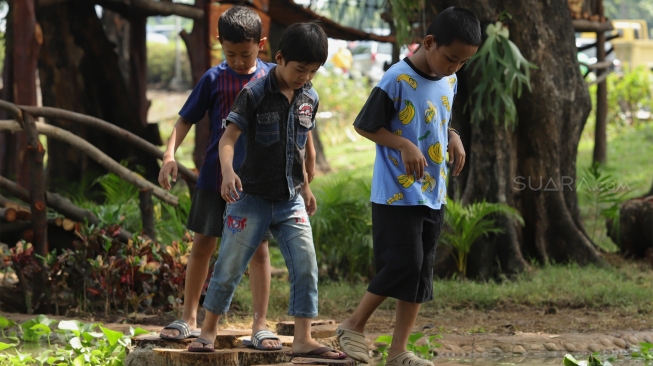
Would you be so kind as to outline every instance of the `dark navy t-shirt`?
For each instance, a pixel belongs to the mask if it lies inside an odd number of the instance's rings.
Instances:
[[[238,94],[248,82],[258,79],[266,75],[275,64],[267,63],[257,59],[257,68],[252,74],[242,75],[236,73],[224,62],[208,70],[202,77],[195,87],[179,113],[181,117],[194,124],[200,121],[208,111],[210,122],[210,136],[207,149],[204,154],[197,185],[199,189],[219,192],[221,183],[221,169],[218,154],[218,148],[219,140],[224,132],[223,120],[227,117]],[[240,138],[235,148],[234,161],[234,171],[238,170],[244,156],[245,144]]]

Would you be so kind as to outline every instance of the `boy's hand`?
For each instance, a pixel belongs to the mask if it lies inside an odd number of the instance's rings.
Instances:
[[[305,184],[300,193],[305,202],[305,207],[308,215],[311,216],[316,212],[317,206],[316,199],[312,192],[308,186],[309,185]]]
[[[169,180],[169,176],[172,176],[172,182],[176,182],[178,171],[177,163],[174,158],[168,155],[164,155],[163,160],[162,166],[158,177],[158,181],[163,188],[167,190],[171,190],[171,185]]]
[[[422,179],[424,176],[424,168],[428,166],[427,161],[425,157],[421,151],[415,144],[410,141],[406,139],[404,144],[400,149],[402,161],[406,169],[406,175],[413,175],[418,179]]]
[[[458,176],[464,167],[466,154],[462,142],[460,138],[457,134],[453,132],[449,132],[449,141],[447,150],[449,155],[449,166],[455,162],[455,166],[453,168],[453,176]]]
[[[305,163],[305,167],[307,176],[307,183],[311,183],[312,182],[315,175],[315,160],[313,159],[306,159]]]
[[[238,192],[242,192],[242,187],[241,180],[233,170],[225,174],[223,172],[223,178],[221,188],[221,195],[224,200],[228,203],[232,203],[236,201],[240,197]]]

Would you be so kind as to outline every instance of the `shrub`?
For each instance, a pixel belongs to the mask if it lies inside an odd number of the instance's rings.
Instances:
[[[175,61],[176,51],[174,41],[167,44],[149,42],[147,45],[147,83],[168,85],[173,78],[175,73]],[[186,48],[182,41],[180,54],[181,54],[182,83],[189,84],[192,82],[190,64]]]
[[[353,179],[349,176],[327,180],[314,190],[318,204],[318,210],[311,219],[315,246],[321,277],[326,277],[336,280],[342,279],[349,280],[355,280],[371,277],[374,273],[373,260],[371,220],[370,185],[367,180]]]

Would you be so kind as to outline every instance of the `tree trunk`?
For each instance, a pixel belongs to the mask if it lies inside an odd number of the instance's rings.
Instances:
[[[644,258],[649,251],[653,250],[653,196],[645,198],[637,198],[629,200],[623,203],[620,208],[619,222],[619,226],[613,226],[613,219],[606,220],[607,231],[608,235],[612,240],[620,248],[620,252],[627,257]]]
[[[560,263],[572,261],[584,264],[602,261],[601,256],[586,234],[581,223],[575,186],[577,149],[582,129],[591,107],[589,95],[577,65],[573,29],[566,0],[550,0],[546,5],[537,0],[525,0],[517,3],[499,0],[484,0],[471,2],[460,0],[450,0],[434,3],[440,11],[453,4],[469,8],[481,19],[483,31],[488,24],[497,20],[500,13],[506,11],[514,16],[509,26],[511,37],[527,59],[539,67],[531,72],[532,94],[526,90],[517,103],[519,121],[514,131],[504,129],[503,123],[495,124],[488,120],[475,127],[469,124],[469,116],[463,112],[463,107],[477,80],[466,67],[458,72],[459,82],[457,101],[454,106],[453,125],[461,128],[468,153],[466,166],[461,177],[453,179],[451,193],[460,195],[462,204],[485,200],[506,203],[520,211],[525,221],[525,227],[503,220],[497,221],[505,233],[480,239],[472,248],[468,264],[468,277],[487,278],[503,273],[512,274],[527,269],[529,260]],[[451,261],[446,250],[439,250],[436,268],[440,276],[451,272]]]
[[[43,29],[44,43],[39,62],[43,101],[44,105],[65,109],[97,117],[108,121],[152,142],[142,121],[138,101],[134,99],[122,77],[118,64],[118,58],[113,51],[114,45],[110,43],[98,18],[93,3],[77,0],[39,7],[37,11],[37,17]],[[79,182],[106,173],[105,169],[71,146],[49,138],[48,178],[51,187],[64,189],[69,182]],[[132,167],[136,165],[144,168],[144,175],[150,180],[155,181],[159,169],[157,161],[132,147],[118,144],[112,139],[107,139],[105,133],[69,122],[57,120],[47,120],[52,124],[66,129],[87,140],[117,161],[128,160]]]
[[[206,16],[200,20],[194,20],[193,24],[193,28],[190,34],[182,30],[180,35],[186,46],[191,67],[192,82],[195,87],[205,72],[211,67],[209,59],[209,27],[208,10],[209,2],[206,0],[196,0],[194,6],[205,11]],[[209,119],[206,114],[203,119],[195,125],[195,145],[193,153],[193,160],[198,171],[202,164],[204,154],[208,145],[210,134],[210,128]]]

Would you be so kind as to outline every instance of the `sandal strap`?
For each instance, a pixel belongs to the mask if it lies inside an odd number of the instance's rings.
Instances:
[[[162,329],[170,329],[177,330],[180,332],[180,336],[188,337],[189,336],[191,331],[189,325],[184,321],[179,319],[174,321]]]
[[[259,348],[257,347],[265,340],[281,340],[275,334],[268,330],[260,330],[254,334],[251,338],[252,343],[255,347]]]

